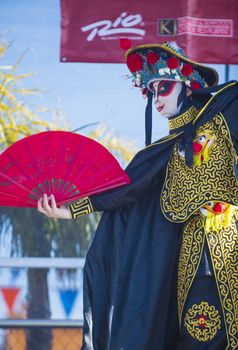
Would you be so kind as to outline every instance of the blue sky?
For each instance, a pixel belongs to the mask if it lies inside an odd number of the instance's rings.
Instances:
[[[0,60],[0,64],[13,64],[27,48],[28,50],[19,68],[23,72],[34,72],[34,76],[28,82],[32,88],[39,88],[44,91],[43,98],[45,105],[55,110],[60,109],[72,130],[76,128],[92,122],[102,122],[115,131],[118,136],[135,141],[139,148],[144,146],[144,112],[146,101],[141,96],[140,92],[132,88],[129,81],[122,77],[128,73],[126,65],[120,64],[60,63],[59,57],[60,45],[60,5],[59,0],[0,0],[0,34],[9,28],[6,39],[15,41],[5,58]],[[157,139],[167,134],[167,122],[154,110],[153,123],[154,121],[153,140]],[[224,65],[214,65],[219,72],[220,82],[224,82]],[[238,71],[238,66],[231,66],[230,79],[236,79]],[[38,99],[41,105],[42,100]]]

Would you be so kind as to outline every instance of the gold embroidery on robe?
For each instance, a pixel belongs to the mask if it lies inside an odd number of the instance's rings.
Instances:
[[[180,326],[183,314],[183,310],[185,302],[193,281],[195,277],[200,263],[204,245],[204,239],[205,237],[209,250],[218,292],[223,313],[224,322],[225,322],[228,345],[227,349],[238,350],[238,231],[237,227],[238,213],[238,209],[234,209],[232,219],[229,227],[224,227],[218,230],[206,231],[204,217],[197,215],[193,217],[185,224],[183,232],[182,244],[180,252],[178,270],[178,307]]]
[[[182,114],[174,118],[169,119],[169,130],[171,131],[175,131],[175,130],[180,128],[192,121],[198,113],[198,110],[194,107],[196,106],[191,106],[189,109]]]
[[[207,301],[202,301],[199,305],[195,304],[187,311],[184,322],[185,327],[191,336],[195,339],[202,342],[210,341],[212,339],[216,336],[218,330],[221,329],[221,321],[219,313],[213,305],[209,305]]]
[[[220,298],[225,320],[229,345],[228,349],[238,349],[238,232],[237,228],[238,210],[236,210],[233,216],[231,226],[218,231],[214,230],[213,231],[205,232],[207,240],[214,271]]]
[[[178,272],[178,307],[179,323],[181,328],[182,317],[184,305],[191,286],[194,279],[200,263],[202,255],[205,235],[204,234],[204,220],[199,214],[189,220],[185,225],[183,231],[183,236],[182,243],[180,251],[179,259]]]
[[[200,166],[189,167],[185,164],[185,160],[179,147],[178,141],[176,143],[172,155],[168,163],[166,176],[161,196],[161,207],[165,216],[169,221],[180,222],[184,222],[194,213],[203,206],[212,201],[220,201],[238,206],[238,181],[235,174],[234,167],[235,153],[229,130],[223,116],[219,113],[210,121],[198,128],[197,135],[204,133],[212,135],[213,140],[207,161],[201,162]]]

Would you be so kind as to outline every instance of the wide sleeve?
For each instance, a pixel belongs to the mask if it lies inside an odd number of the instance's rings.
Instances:
[[[104,192],[100,194],[92,195],[82,200],[77,201],[69,205],[68,208],[73,219],[90,213],[96,211],[104,211],[113,210],[132,203],[141,198],[145,194],[159,183],[164,181],[166,167],[165,167],[171,154],[176,137],[169,138],[164,141],[163,140],[156,142],[137,153],[133,159],[125,170],[130,178],[131,182],[129,185],[122,186],[118,188]]]
[[[132,182],[128,185],[99,194],[90,196],[91,205],[94,211],[104,211],[113,210],[125,205],[128,205],[138,200],[149,191],[148,190],[156,186],[160,182],[164,181],[165,173],[165,167],[171,154],[174,143],[174,139],[163,142],[155,143],[149,146],[137,154],[126,169],[126,171]]]

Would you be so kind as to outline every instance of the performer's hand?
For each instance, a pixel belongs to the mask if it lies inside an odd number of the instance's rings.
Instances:
[[[58,208],[55,200],[54,195],[50,195],[49,197],[45,194],[38,200],[37,207],[38,211],[50,218],[70,219],[71,219],[71,216],[66,206],[62,205],[59,207]]]

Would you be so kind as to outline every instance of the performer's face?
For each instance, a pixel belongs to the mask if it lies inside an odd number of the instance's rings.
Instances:
[[[182,105],[182,101],[178,106],[178,98],[180,93],[182,89],[182,83],[180,82],[164,80],[159,80],[161,81],[155,81],[153,84],[154,101],[156,108],[161,115],[167,118],[171,117],[175,115],[180,111]]]

